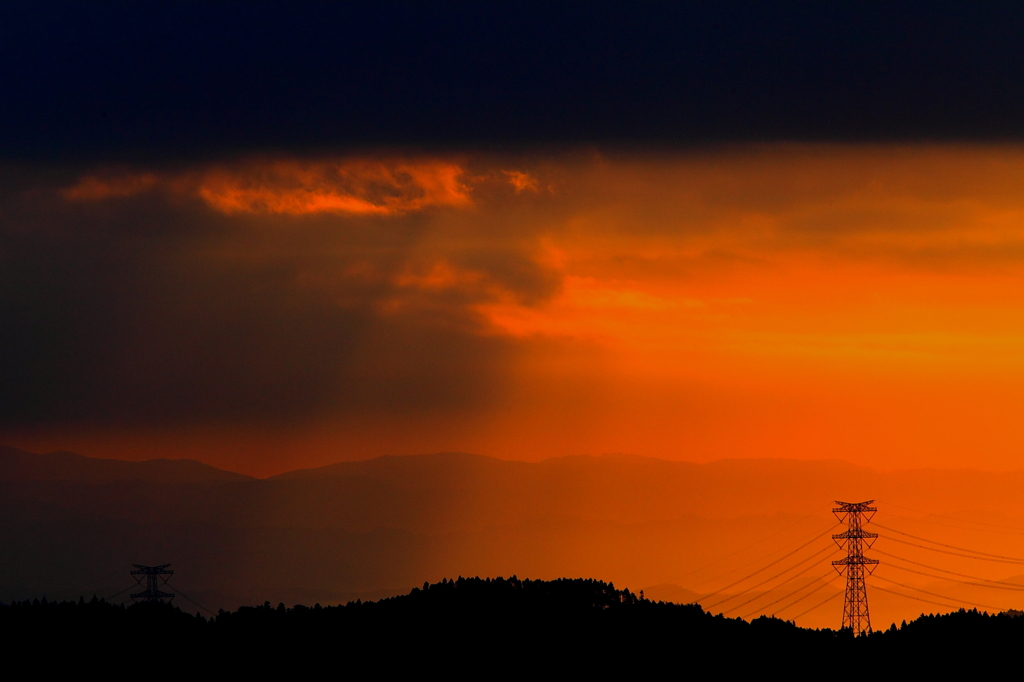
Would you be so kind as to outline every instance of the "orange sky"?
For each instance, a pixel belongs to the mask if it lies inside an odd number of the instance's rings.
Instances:
[[[258,475],[381,454],[457,450],[527,460],[567,454],[621,452],[697,461],[731,457],[839,458],[885,469],[932,466],[1007,469],[1024,467],[1024,432],[1020,428],[1024,327],[1024,148],[767,146],[659,156],[574,153],[509,157],[253,159],[176,171],[143,168],[89,170],[57,193],[71,211],[141,200],[222,217],[231,231],[201,243],[191,257],[217,263],[287,261],[294,290],[317,292],[319,305],[367,306],[379,320],[443,320],[468,344],[496,344],[472,400],[431,403],[431,386],[443,391],[447,369],[431,370],[429,354],[393,384],[428,396],[413,408],[370,408],[330,400],[287,424],[269,422],[111,425],[75,422],[9,429],[5,441],[17,446],[129,457],[190,457]],[[391,381],[395,364],[375,354],[382,341],[369,334],[358,340],[350,376],[371,384]]]

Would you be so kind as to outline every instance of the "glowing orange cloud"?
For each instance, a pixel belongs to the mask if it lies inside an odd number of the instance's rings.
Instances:
[[[516,192],[520,192],[526,190],[530,190],[537,191],[538,187],[537,180],[526,173],[516,170],[506,170],[502,173],[507,177],[508,182],[515,188]]]
[[[153,172],[112,175],[87,175],[61,193],[69,201],[86,201],[128,197],[158,188],[177,194],[196,196],[217,211],[229,214],[255,213],[299,215],[321,213],[337,213],[361,215],[394,215],[436,206],[462,207],[472,204],[469,187],[462,181],[463,169],[456,163],[438,160],[401,161],[397,162],[354,160],[308,162],[273,160],[218,166],[176,175],[161,175]]]
[[[198,189],[199,196],[217,210],[227,213],[251,212],[256,213],[301,214],[328,212],[359,214],[385,214],[400,213],[432,206],[464,206],[470,203],[468,188],[459,181],[463,170],[456,164],[441,162],[402,163],[392,165],[375,162],[319,163],[277,162],[239,172],[220,169],[210,171],[204,176]]]

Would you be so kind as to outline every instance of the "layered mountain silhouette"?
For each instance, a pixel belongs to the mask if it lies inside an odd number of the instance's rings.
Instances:
[[[89,458],[69,453],[35,454],[2,447],[0,457],[0,601],[46,596],[52,599],[115,595],[131,585],[129,564],[171,564],[176,573],[170,584],[210,610],[262,603],[334,603],[406,593],[411,586],[455,576],[517,575],[531,578],[592,577],[647,591],[649,597],[688,602],[744,574],[743,564],[819,535],[827,548],[833,499],[876,499],[893,524],[1001,554],[1024,555],[1024,473],[924,470],[884,473],[838,461],[734,460],[697,464],[622,455],[568,457],[528,463],[460,453],[383,457],[257,479],[186,460],[121,461]],[[1003,579],[1020,569],[996,566],[995,579]]]
[[[204,483],[230,481],[254,480],[251,477],[218,469],[194,460],[179,460],[157,459],[139,462],[91,458],[68,452],[56,452],[45,454],[35,454],[13,448],[0,446],[0,482],[61,481],[89,484],[136,481],[146,481],[164,483]]]

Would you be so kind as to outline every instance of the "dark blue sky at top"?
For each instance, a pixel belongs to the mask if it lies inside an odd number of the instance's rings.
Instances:
[[[0,156],[13,160],[191,158],[257,151],[340,151],[381,147],[518,149],[552,145],[606,144],[663,147],[754,140],[1004,140],[1021,138],[1024,127],[1024,4],[711,2],[703,3],[308,3],[103,3],[7,3],[0,10]]]

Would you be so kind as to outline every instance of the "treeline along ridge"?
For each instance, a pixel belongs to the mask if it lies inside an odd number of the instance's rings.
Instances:
[[[856,638],[847,631],[805,629],[777,618],[761,617],[750,622],[708,613],[698,605],[657,602],[594,579],[531,580],[460,578],[415,588],[408,594],[387,599],[334,606],[261,606],[221,612],[208,618],[165,603],[115,604],[97,599],[59,602],[36,599],[0,606],[0,621],[11,651],[56,665],[110,657],[141,663],[158,653],[170,668],[305,667],[333,661],[351,671],[409,671],[440,668],[457,675],[523,674],[540,669],[568,674],[648,670],[750,672],[771,670],[811,673],[818,666],[850,656],[895,670],[963,665],[986,667],[1012,660],[1024,635],[1024,620],[1011,613],[991,615],[972,610],[924,617]]]

